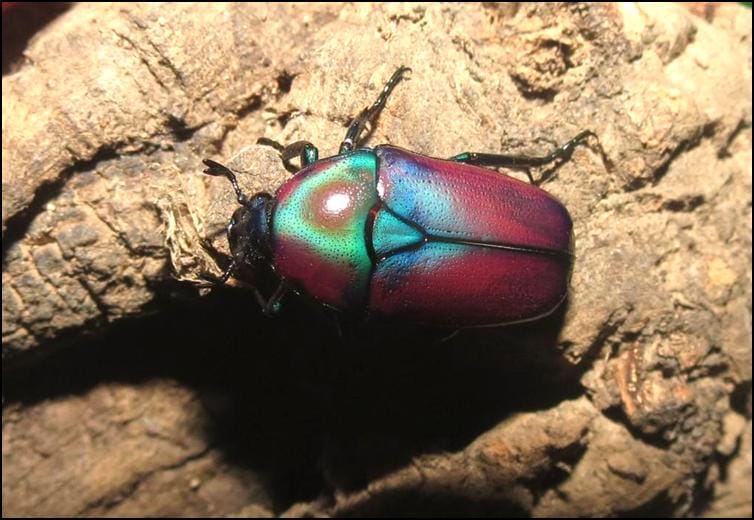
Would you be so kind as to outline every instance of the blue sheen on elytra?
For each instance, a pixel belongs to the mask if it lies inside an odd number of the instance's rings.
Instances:
[[[397,218],[390,212],[383,208],[376,214],[372,232],[372,241],[374,250],[377,256],[383,256],[390,252],[400,248],[417,244],[424,240],[424,235],[414,227]]]
[[[555,198],[538,188],[493,171],[455,162],[425,157],[394,147],[383,145],[374,149],[380,164],[378,172],[378,192],[382,201],[404,218],[416,224],[429,235],[451,240],[460,240],[568,252],[572,224],[567,211]]]
[[[400,172],[391,177],[391,195],[389,201],[391,209],[405,219],[415,222],[422,222],[430,220],[442,223],[442,227],[425,229],[429,234],[436,233],[443,234],[448,228],[458,227],[452,224],[464,215],[468,208],[457,208],[453,201],[453,194],[436,182],[436,173],[422,168],[407,155],[394,154],[384,154],[384,149],[377,149],[378,156],[381,160],[380,167],[381,171]],[[385,185],[382,179],[378,177],[377,189],[381,199],[385,200]]]

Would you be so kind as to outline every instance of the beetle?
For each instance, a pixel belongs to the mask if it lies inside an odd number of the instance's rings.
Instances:
[[[266,299],[256,287],[255,293],[266,314],[276,311],[282,298],[289,292],[307,295],[323,305],[351,316],[370,316],[458,328],[510,324],[538,319],[552,313],[566,297],[573,260],[572,220],[563,204],[533,183],[523,182],[486,167],[530,168],[569,158],[577,145],[596,135],[588,129],[544,157],[465,152],[443,160],[385,144],[370,148],[359,146],[368,123],[372,128],[394,87],[411,69],[402,66],[394,72],[375,102],[351,121],[337,155],[320,160],[317,148],[307,140],[284,146],[265,138],[257,142],[277,148],[286,167],[297,157],[302,167],[272,195],[260,192],[249,198],[243,194],[231,169],[205,158],[206,174],[229,178],[240,206],[234,213],[227,228],[231,257],[223,275],[214,281],[224,283],[240,269],[256,275],[268,268],[279,281],[278,288]]]

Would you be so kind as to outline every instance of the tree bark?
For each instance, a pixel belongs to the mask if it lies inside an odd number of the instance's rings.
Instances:
[[[496,5],[79,4],[59,16],[32,39],[16,67],[3,77],[3,459],[3,512],[8,515],[244,515],[527,514],[538,516],[669,514],[751,515],[751,11],[737,5],[600,4]],[[222,271],[203,243],[227,252],[223,231],[236,203],[227,181],[202,175],[202,157],[231,163],[245,192],[273,191],[289,177],[273,148],[254,144],[260,136],[287,143],[303,139],[316,143],[322,157],[335,154],[351,117],[374,100],[390,74],[401,64],[413,68],[411,78],[397,86],[367,144],[389,143],[441,158],[467,151],[543,154],[587,128],[600,136],[556,169],[544,188],[565,203],[574,219],[576,254],[569,300],[555,315],[536,323],[489,330],[467,330],[442,342],[434,331],[366,329],[343,341],[317,311],[294,299],[276,320],[264,319],[243,287],[199,295],[200,273]]]

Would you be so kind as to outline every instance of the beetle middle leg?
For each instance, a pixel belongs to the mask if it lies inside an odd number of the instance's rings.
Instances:
[[[264,300],[260,293],[257,291],[256,295],[259,303],[262,309],[262,313],[267,316],[272,316],[280,312],[282,299],[286,296],[289,291],[288,287],[284,282],[280,282],[277,288],[270,297]]]
[[[351,150],[359,144],[361,140],[361,136],[367,124],[373,125],[384,107],[386,102],[392,91],[400,80],[403,79],[405,73],[411,71],[410,67],[400,66],[393,74],[386,84],[375,102],[369,107],[362,110],[357,117],[353,119],[349,126],[345,137],[340,146],[339,154],[345,153]]]
[[[279,313],[281,309],[281,301],[289,292],[288,286],[283,282],[279,283],[278,287],[269,297],[265,297],[262,293],[255,285],[241,281],[236,281],[236,289],[241,288],[251,291],[263,314],[267,316],[273,316]],[[206,272],[199,274],[204,283],[197,283],[198,288],[211,289],[219,287],[233,287],[226,284],[227,281],[238,268],[239,262],[232,259],[223,272],[223,274],[219,276]]]
[[[596,134],[590,130],[586,130],[581,132],[575,137],[545,156],[537,156],[494,154],[470,152],[465,152],[451,157],[450,160],[474,165],[496,167],[520,168],[527,169],[525,168],[543,166],[559,159],[568,159],[572,154],[576,146],[580,145],[590,137],[597,138]],[[527,173],[532,184],[536,184],[529,173]]]

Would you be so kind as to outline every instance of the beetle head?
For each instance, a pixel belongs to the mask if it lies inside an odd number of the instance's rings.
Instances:
[[[231,262],[223,274],[221,281],[225,282],[236,270],[250,267],[252,271],[256,271],[261,265],[269,264],[271,257],[271,240],[269,224],[273,201],[272,196],[266,193],[258,193],[250,198],[243,194],[239,186],[235,175],[229,168],[206,158],[203,163],[208,167],[203,172],[209,175],[226,177],[230,182],[235,192],[237,200],[241,207],[234,212],[227,228],[227,234],[231,255]]]
[[[261,263],[270,263],[271,253],[269,219],[272,207],[272,196],[266,193],[258,193],[252,197],[234,212],[227,229],[228,242],[233,260],[239,265],[249,265],[253,267]]]

